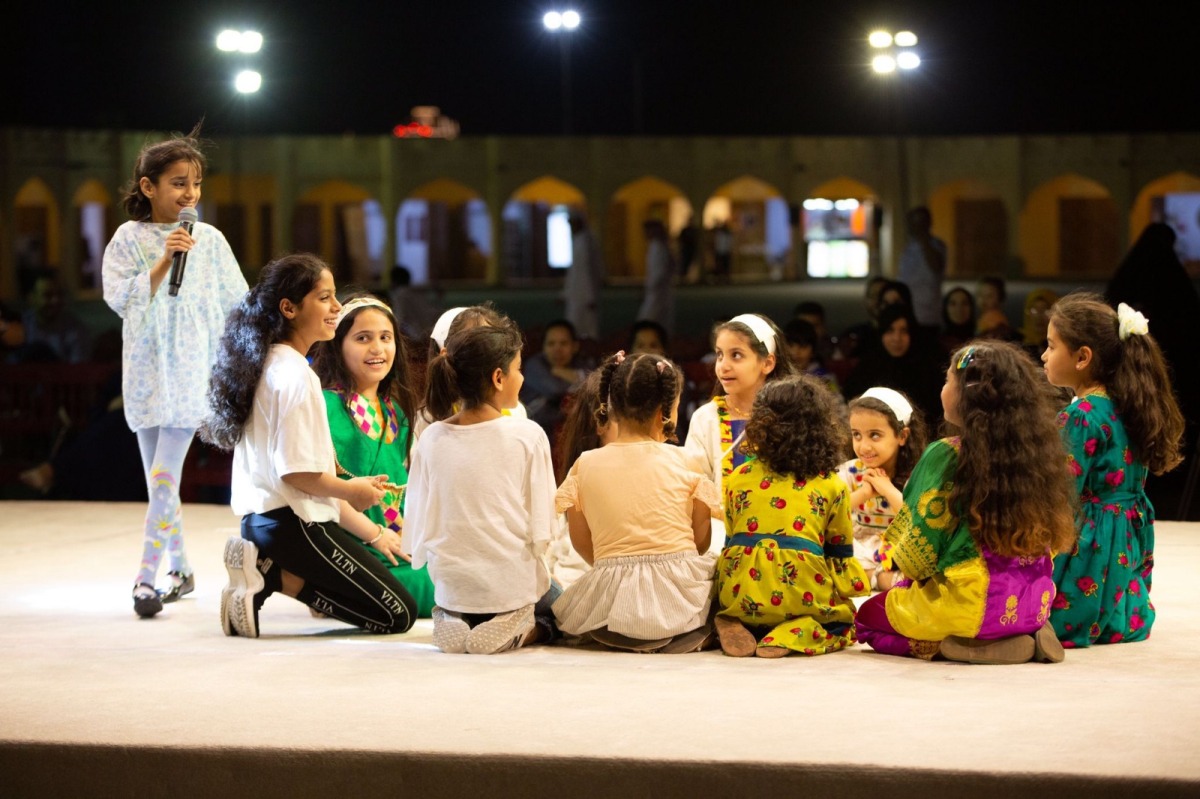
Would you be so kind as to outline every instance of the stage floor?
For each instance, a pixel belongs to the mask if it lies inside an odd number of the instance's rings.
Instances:
[[[731,659],[717,651],[670,657],[541,646],[493,657],[447,656],[431,645],[431,622],[426,619],[405,635],[376,637],[313,617],[298,603],[277,594],[263,607],[258,641],[222,636],[218,614],[225,537],[236,533],[237,520],[225,506],[189,505],[185,509],[187,545],[197,575],[197,591],[152,620],[137,620],[129,600],[141,539],[142,505],[90,503],[0,502],[0,795],[42,795],[89,785],[88,781],[139,775],[138,784],[91,783],[96,795],[193,794],[249,784],[236,763],[250,771],[257,756],[293,765],[278,768],[265,795],[315,795],[323,784],[311,775],[362,775],[364,786],[420,789],[424,795],[680,795],[692,783],[702,795],[723,795],[723,787],[769,775],[810,775],[805,794],[884,787],[895,795],[925,795],[944,779],[939,794],[962,790],[978,796],[1034,792],[1041,786],[1060,796],[1200,792],[1200,599],[1191,580],[1200,561],[1200,524],[1159,523],[1153,598],[1159,614],[1151,641],[1069,652],[1064,663],[997,667],[929,663],[874,654],[866,647],[814,658]],[[170,764],[171,753],[191,753],[183,775],[152,771]],[[639,790],[639,779],[675,780]],[[108,754],[130,762],[101,763]]]

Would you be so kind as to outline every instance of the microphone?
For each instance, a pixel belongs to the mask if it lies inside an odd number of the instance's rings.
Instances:
[[[173,297],[178,295],[184,275],[188,253],[184,250],[174,254],[169,275],[169,295]],[[178,219],[180,226],[190,235],[198,218],[198,214],[194,207],[184,207],[179,210]]]

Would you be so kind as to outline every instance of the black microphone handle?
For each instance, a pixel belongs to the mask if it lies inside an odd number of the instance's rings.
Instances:
[[[187,255],[187,251],[181,251],[174,254],[169,275],[169,296],[177,296],[181,286],[186,266]],[[183,227],[190,236],[194,226],[189,222],[182,222],[179,227]]]

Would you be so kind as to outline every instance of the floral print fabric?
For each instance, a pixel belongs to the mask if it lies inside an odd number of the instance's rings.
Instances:
[[[763,462],[754,459],[735,469],[726,480],[725,502],[728,539],[718,564],[718,614],[741,620],[759,638],[759,645],[784,647],[810,656],[843,649],[855,642],[853,597],[869,593],[868,577],[853,555],[848,490],[843,480],[833,472],[802,478],[771,473]]]
[[[1150,599],[1154,544],[1153,509],[1144,492],[1147,468],[1134,459],[1126,432],[1111,399],[1102,392],[1075,399],[1059,416],[1058,423],[1067,451],[1067,465],[1075,479],[1081,502],[1077,519],[1080,534],[1073,551],[1056,556],[1053,575],[1059,592],[1052,606],[1051,622],[1064,647],[1085,647],[1092,644],[1143,640],[1149,636],[1156,614]]]

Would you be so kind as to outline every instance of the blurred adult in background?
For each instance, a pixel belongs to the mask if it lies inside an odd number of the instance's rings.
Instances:
[[[840,389],[836,376],[827,368],[825,360],[820,351],[821,339],[818,328],[806,319],[798,316],[788,322],[783,328],[786,348],[797,369],[822,381],[832,392],[840,397]]]
[[[730,282],[732,256],[734,240],[733,233],[727,220],[721,220],[714,228],[712,232],[712,239],[714,259],[714,267],[713,276],[714,282],[725,283]]]
[[[795,306],[793,312],[793,318],[804,320],[814,327],[817,338],[815,348],[815,354],[821,362],[827,364],[834,356],[836,344],[833,338],[829,335],[826,320],[826,310],[822,303],[815,301],[802,301]]]
[[[1001,311],[992,309],[981,313],[977,323],[977,335],[981,338],[1008,341],[1019,341],[1021,337],[1019,332],[1014,330],[1006,315]]]
[[[657,322],[669,333],[673,332],[675,319],[674,292],[675,268],[668,244],[668,235],[664,224],[657,220],[648,220],[642,225],[647,243],[645,273],[644,296],[635,321],[648,320]]]
[[[946,244],[931,233],[932,217],[928,208],[922,206],[911,209],[906,216],[909,239],[899,259],[899,279],[912,290],[912,308],[918,323],[926,328],[939,328],[941,321],[942,284],[946,269]]]
[[[424,342],[429,336],[434,325],[442,312],[440,305],[429,292],[413,287],[411,271],[398,263],[390,272],[389,298],[394,315],[403,333],[416,342]]]
[[[580,345],[573,326],[568,320],[558,319],[548,323],[543,334],[542,351],[525,361],[522,368],[524,381],[519,393],[520,402],[524,404],[529,418],[538,423],[545,431],[552,447],[556,441],[556,429],[564,417],[563,401],[589,374],[577,364]]]
[[[864,306],[866,313],[866,319],[845,329],[839,339],[838,346],[843,356],[849,359],[859,356],[862,344],[877,337],[878,316],[882,306],[880,300],[883,289],[892,281],[882,276],[876,276],[869,279],[864,286]]]
[[[1004,311],[1004,307],[1007,296],[1006,283],[1002,278],[994,276],[985,276],[980,279],[976,287],[975,296],[977,310],[980,315],[992,310]]]
[[[589,228],[585,217],[580,213],[572,213],[570,219],[572,234],[572,264],[565,275],[563,293],[565,318],[572,323],[579,338],[594,340],[599,339],[600,327],[600,298],[603,280],[603,263],[599,245]]]
[[[689,216],[687,224],[680,230],[677,239],[679,258],[679,269],[681,274],[685,276],[687,282],[695,282],[698,278],[700,269],[696,261],[700,251],[701,235],[701,230],[695,222],[694,216]]]
[[[1044,288],[1031,290],[1026,297],[1024,305],[1023,323],[1021,330],[1023,348],[1039,362],[1047,344],[1047,331],[1050,309],[1059,299],[1058,293]]]
[[[1159,344],[1171,370],[1172,384],[1187,425],[1184,436],[1184,462],[1182,467],[1159,477],[1150,476],[1147,483],[1147,492],[1160,518],[1181,519],[1179,504],[1188,473],[1195,465],[1197,437],[1200,433],[1200,373],[1197,347],[1200,342],[1200,300],[1194,283],[1188,276],[1174,249],[1176,234],[1169,225],[1152,222],[1141,234],[1115,272],[1106,289],[1106,298],[1114,307],[1122,301],[1147,316],[1151,334]],[[1200,519],[1200,508],[1194,496],[1186,519]]]
[[[974,297],[965,288],[957,287],[947,292],[942,305],[942,327],[940,340],[942,348],[947,354],[954,352],[976,336],[976,309]]]
[[[883,386],[903,392],[919,407],[931,427],[936,428],[942,417],[940,392],[944,379],[944,358],[934,344],[932,348],[916,333],[918,326],[911,310],[903,304],[896,304],[884,308],[880,315],[878,343],[865,352],[843,386],[843,394],[847,400],[856,397],[872,386]]]
[[[64,294],[60,281],[54,272],[45,269],[35,280],[29,298],[29,306],[21,317],[25,341],[17,357],[22,362],[51,362],[80,363],[90,358],[90,336],[86,327],[66,306]]]
[[[656,322],[649,320],[640,320],[633,325],[630,332],[630,338],[627,348],[630,354],[643,353],[668,356],[669,337],[665,329]]]

